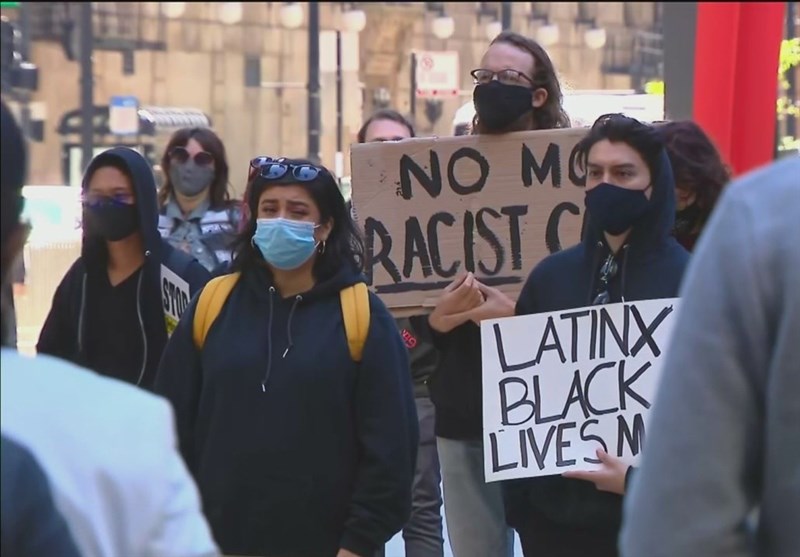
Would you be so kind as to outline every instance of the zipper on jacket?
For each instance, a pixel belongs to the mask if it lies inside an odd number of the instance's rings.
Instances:
[[[77,344],[78,350],[78,355],[82,355],[83,351],[83,340],[84,318],[86,299],[86,295],[87,275],[85,271],[82,278],[81,295],[81,299],[79,311]]]
[[[142,315],[140,299],[142,279],[146,269],[142,267],[137,283],[137,313],[143,340],[143,359],[142,366],[139,377],[136,383],[137,386],[139,386],[145,374],[148,354],[148,348],[147,337],[144,326]]]

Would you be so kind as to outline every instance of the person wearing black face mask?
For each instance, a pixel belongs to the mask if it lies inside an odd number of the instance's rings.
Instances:
[[[436,435],[443,480],[445,514],[450,542],[455,557],[511,557],[513,553],[513,531],[507,525],[500,484],[485,482],[483,460],[481,387],[482,383],[480,321],[514,315],[514,301],[498,290],[482,284],[480,278],[470,273],[459,277],[444,290],[428,320],[439,352],[439,362],[428,386],[436,412]],[[569,120],[562,108],[562,93],[552,62],[544,49],[535,42],[521,35],[506,31],[496,37],[482,58],[480,67],[471,73],[475,81],[474,98],[476,113],[472,128],[473,134],[490,134],[569,127]]]
[[[675,213],[675,185],[669,160],[657,130],[618,113],[599,118],[576,150],[579,163],[586,169],[586,219],[584,235],[580,244],[547,257],[533,269],[519,297],[514,314],[525,315],[567,310],[605,303],[677,297],[689,256],[672,235]],[[525,556],[539,555],[616,557],[626,474],[630,469],[614,457],[598,449],[598,456],[605,468],[598,472],[572,472],[567,474],[502,482],[508,519],[519,533]]]
[[[152,385],[159,360],[168,336],[168,318],[181,310],[188,300],[210,277],[208,272],[193,258],[173,248],[158,235],[155,179],[148,163],[139,153],[127,148],[113,148],[95,157],[86,171],[83,183],[83,243],[81,256],[72,266],[57,288],[51,309],[40,334],[36,351],[66,359],[102,374],[148,388]]]

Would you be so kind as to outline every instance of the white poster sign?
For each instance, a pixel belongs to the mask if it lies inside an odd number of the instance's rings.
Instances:
[[[183,313],[188,306],[191,299],[189,286],[187,282],[163,264],[161,264],[161,273],[162,301],[168,335],[171,335],[178,323]]]
[[[588,307],[557,312],[485,321],[481,325],[483,368],[483,429],[485,473],[487,481],[494,481],[559,474],[571,470],[594,470],[599,468],[595,450],[600,448],[634,465],[642,449],[649,412],[654,398],[679,303],[679,299],[660,299]]]

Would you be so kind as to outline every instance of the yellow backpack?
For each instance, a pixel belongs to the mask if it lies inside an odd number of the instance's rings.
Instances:
[[[349,350],[353,361],[360,362],[370,323],[370,313],[368,289],[365,283],[357,283],[340,291],[340,300]],[[240,272],[217,277],[208,282],[200,293],[193,322],[193,336],[196,347],[202,349],[209,330],[221,310],[239,278]]]

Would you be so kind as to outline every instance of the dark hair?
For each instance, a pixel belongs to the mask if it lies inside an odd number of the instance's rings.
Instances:
[[[713,209],[724,187],[731,180],[731,172],[712,141],[699,125],[692,121],[686,120],[663,123],[656,127],[663,140],[675,177],[676,188],[695,193],[697,206],[708,213]]]
[[[364,123],[358,132],[357,137],[358,143],[365,143],[367,130],[370,124],[376,121],[387,120],[395,122],[405,126],[409,131],[411,137],[415,137],[415,131],[413,126],[409,120],[397,111],[392,109],[380,109],[372,114]]]
[[[603,140],[607,140],[613,143],[625,143],[638,152],[646,163],[651,173],[651,179],[655,180],[659,173],[661,165],[660,161],[664,146],[660,135],[654,127],[622,114],[606,114],[598,118],[589,130],[588,134],[576,145],[576,157],[581,169],[585,169],[587,165],[589,152],[594,145]]]
[[[244,202],[248,209],[249,216],[234,245],[234,259],[232,267],[234,271],[245,271],[253,268],[263,259],[259,251],[252,244],[252,239],[255,234],[259,200],[263,192],[269,187],[300,186],[306,190],[315,202],[320,213],[320,224],[333,220],[333,226],[325,244],[325,249],[318,253],[314,264],[313,273],[316,280],[325,280],[336,274],[343,266],[350,265],[356,273],[363,270],[365,250],[363,240],[345,205],[345,201],[335,179],[328,169],[304,159],[283,159],[277,161],[292,165],[313,165],[321,171],[314,180],[303,182],[289,179],[273,180],[265,180],[257,173],[248,183]]]
[[[510,31],[503,31],[490,43],[490,47],[499,43],[508,44],[531,54],[534,59],[534,73],[531,77],[534,84],[534,89],[544,88],[547,92],[547,98],[543,106],[532,111],[532,116],[525,115],[530,118],[529,130],[540,130],[571,127],[570,120],[562,105],[563,101],[563,93],[553,63],[544,48],[537,42],[523,35]],[[472,128],[474,134],[486,133],[476,112],[473,119]]]
[[[171,152],[176,147],[185,147],[190,139],[194,139],[214,158],[215,177],[209,189],[210,208],[217,209],[222,208],[229,199],[228,185],[229,181],[229,167],[223,142],[215,132],[209,128],[195,127],[197,128],[183,128],[175,132],[170,139],[162,157],[161,165],[164,181],[158,195],[159,206],[164,207],[173,193],[173,186],[170,179]]]

